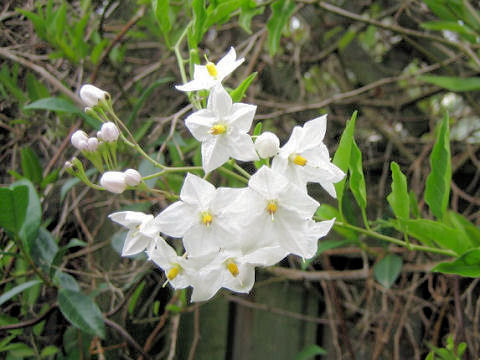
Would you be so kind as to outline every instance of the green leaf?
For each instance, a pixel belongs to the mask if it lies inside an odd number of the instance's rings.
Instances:
[[[17,236],[24,222],[27,210],[28,204],[29,190],[27,186],[19,186],[12,188],[0,188],[0,227],[1,227]]]
[[[50,232],[41,226],[39,229],[38,235],[31,245],[31,250],[30,252],[34,262],[42,268],[44,272],[48,273],[50,271],[50,267],[58,251],[58,246]]]
[[[29,110],[33,109],[38,110],[45,110],[75,114],[82,117],[88,124],[97,129],[100,129],[101,124],[98,120],[88,115],[81,109],[76,106],[71,102],[67,100],[61,98],[55,97],[49,97],[38,100],[24,106],[24,110]]]
[[[257,3],[253,0],[245,0],[242,2],[241,9],[239,19],[238,21],[240,26],[249,34],[252,34],[251,27],[251,22],[253,17],[260,14],[264,12],[265,7],[257,7]]]
[[[419,76],[419,80],[447,89],[451,91],[456,92],[473,91],[480,90],[480,77],[473,77],[467,78],[455,77],[441,76],[429,75]]]
[[[345,32],[338,42],[338,47],[340,51],[341,51],[351,43],[355,37],[356,35],[356,31],[352,29],[349,29],[349,30]]]
[[[12,343],[4,347],[3,351],[8,351],[7,359],[22,359],[26,357],[30,357],[35,356],[35,354],[34,350],[27,345],[23,343]]]
[[[39,197],[33,185],[28,179],[22,179],[9,186],[14,188],[18,186],[27,186],[28,190],[28,203],[25,218],[18,233],[19,237],[22,241],[26,251],[30,254],[31,244],[36,239],[39,229],[42,215],[42,211]]]
[[[246,92],[252,81],[253,81],[257,74],[257,72],[255,72],[251,74],[244,80],[242,82],[236,89],[230,92],[230,96],[232,97],[232,101],[235,103],[240,102],[243,98],[244,97]]]
[[[445,220],[446,224],[456,228],[464,233],[466,238],[468,238],[472,247],[480,246],[480,229],[472,223],[466,218],[464,216],[453,211],[449,211],[446,213]]]
[[[350,162],[352,151],[352,146],[354,139],[353,137],[357,115],[357,110],[352,115],[351,119],[348,121],[341,137],[339,145],[335,154],[332,162],[336,165],[345,173],[347,173]],[[345,178],[335,184],[334,184],[336,191],[340,212],[340,215],[343,216],[342,205],[343,196],[344,192],[346,179]]]
[[[374,265],[374,276],[377,281],[383,286],[388,289],[393,285],[400,274],[403,262],[401,257],[394,254],[389,254],[382,259]]]
[[[46,358],[54,355],[60,352],[60,350],[58,347],[51,345],[49,345],[47,346],[41,350],[40,357],[42,358]]]
[[[295,9],[295,2],[288,0],[278,0],[271,4],[272,13],[267,23],[268,37],[268,46],[270,54],[272,57],[277,53],[280,42],[281,36],[283,30],[287,25],[289,20]]]
[[[55,273],[53,280],[55,285],[59,287],[61,289],[67,289],[78,292],[80,291],[80,287],[75,279],[72,275],[63,272],[58,269]]]
[[[393,223],[392,223],[397,230],[405,232],[420,241],[429,246],[435,246],[435,244],[443,248],[450,249],[458,254],[462,254],[471,247],[470,241],[463,232],[459,230],[439,222],[426,219],[415,219],[405,220],[399,219]]]
[[[258,122],[255,127],[253,133],[254,136],[259,136],[261,134],[262,130],[262,122]]]
[[[169,0],[152,0],[152,7],[158,24],[168,46],[170,46],[169,39],[168,35],[172,27],[169,16],[170,7]]]
[[[191,4],[192,9],[193,13],[193,25],[189,28],[188,37],[188,44],[190,49],[196,49],[198,44],[201,40],[206,30],[205,23],[207,16],[205,4],[205,0],[193,0]]]
[[[436,142],[434,146],[430,157],[431,171],[426,181],[425,194],[425,200],[431,211],[438,219],[442,219],[448,205],[450,189],[450,184],[452,175],[449,136],[449,127],[448,123],[449,119],[448,115],[446,114],[443,120],[436,130]]]
[[[350,180],[349,185],[352,192],[356,201],[360,207],[362,211],[365,211],[367,204],[366,186],[363,171],[362,160],[362,156],[361,152],[356,143],[354,139],[352,139],[350,162],[349,163]]]
[[[133,312],[137,303],[138,299],[141,294],[146,283],[145,281],[142,281],[138,287],[135,290],[130,299],[130,301],[128,307],[128,312],[130,315],[134,313]]]
[[[0,296],[0,306],[15,296],[30,288],[35,285],[36,285],[42,282],[39,280],[31,280],[14,287]]]
[[[39,185],[41,182],[43,177],[42,174],[42,167],[38,158],[34,151],[28,147],[21,148],[21,165],[23,174],[27,179],[31,180],[34,184]]]
[[[58,297],[58,301],[59,307],[62,313],[68,321],[81,330],[87,333],[101,337],[102,339],[105,338],[105,328],[102,314],[93,300],[89,297],[80,292],[64,288],[59,290]]]
[[[391,162],[392,180],[392,185],[391,183],[392,192],[387,196],[387,200],[390,205],[391,206],[396,217],[405,220],[409,218],[410,211],[409,207],[410,203],[407,187],[407,181],[405,175],[401,171],[399,165],[395,162]]]
[[[240,8],[242,0],[226,0],[217,3],[216,6],[213,6],[214,2],[210,2],[210,4],[207,10],[207,18],[205,26],[207,29],[216,24],[222,24],[229,20],[233,12]]]
[[[457,33],[470,42],[475,43],[476,41],[476,35],[474,31],[470,28],[464,24],[462,24],[457,21],[433,21],[429,22],[425,22],[420,25],[426,29],[431,30],[446,31],[444,30],[455,32]]]
[[[45,176],[45,178],[43,178],[40,184],[41,189],[44,189],[47,185],[52,183],[56,181],[58,178],[58,174],[59,176],[60,169],[56,169],[54,170]]]
[[[450,274],[456,274],[467,277],[480,277],[480,248],[474,248],[465,253],[457,259],[452,262],[446,262],[439,264],[432,269],[432,271],[440,272]]]
[[[33,101],[50,96],[50,94],[47,88],[38,80],[35,77],[32,73],[27,73],[26,78],[26,84],[28,95],[30,100]]]
[[[311,359],[318,355],[326,355],[327,351],[321,347],[315,344],[313,345],[308,346],[295,356],[295,360],[306,360]]]

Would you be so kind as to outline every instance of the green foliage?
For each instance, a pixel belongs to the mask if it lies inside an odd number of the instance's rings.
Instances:
[[[250,74],[247,78],[243,80],[241,84],[235,89],[230,92],[230,97],[231,95],[233,103],[240,102],[243,98],[247,90],[257,75],[257,72],[253,72],[255,73]]]
[[[436,142],[433,148],[430,158],[431,172],[427,178],[425,192],[425,201],[429,206],[431,211],[438,219],[442,219],[448,205],[450,189],[450,184],[452,175],[449,136],[449,116],[446,114],[443,120],[437,128],[436,131]]]
[[[281,35],[286,26],[295,9],[295,3],[290,0],[277,0],[271,4],[271,9],[272,13],[267,23],[268,35],[268,45],[270,56],[274,56],[277,52],[279,48],[280,43]]]
[[[23,283],[15,287],[4,293],[0,296],[0,305],[1,305],[8,301],[15,296],[19,294],[37,284],[41,283],[41,281],[39,280],[32,280]]]
[[[170,8],[169,0],[152,0],[152,8],[161,31],[163,35],[168,46],[170,47],[169,37],[169,33],[172,27],[169,14]]]
[[[466,252],[459,257],[455,260],[451,262],[446,262],[439,264],[431,270],[450,274],[456,274],[467,277],[480,277],[480,248],[475,248]]]
[[[400,219],[407,220],[409,217],[410,212],[409,207],[410,202],[407,187],[407,181],[405,175],[401,171],[397,163],[393,162],[391,163],[392,179],[392,192],[387,197],[388,202],[392,208],[394,213],[396,217]]]
[[[68,321],[81,330],[89,334],[98,336],[105,339],[105,330],[102,313],[92,299],[80,292],[65,288],[59,290],[58,299],[59,307],[62,313]]]
[[[456,92],[475,91],[480,90],[480,77],[474,77],[466,78],[445,76],[429,75],[424,75],[419,77],[419,80],[441,87],[451,91]]]
[[[354,139],[352,139],[351,152],[349,166],[350,181],[349,182],[350,189],[356,201],[361,209],[364,214],[367,206],[367,197],[365,180],[363,172],[362,157],[361,152],[356,143]]]
[[[394,284],[400,273],[402,268],[403,263],[402,258],[394,254],[389,254],[375,264],[373,270],[375,279],[383,286],[388,289]]]
[[[327,351],[321,347],[315,344],[316,345],[312,345],[308,346],[295,356],[295,360],[306,360],[315,358],[315,356],[320,355],[326,355]]]
[[[464,342],[459,343],[456,349],[455,348],[454,340],[452,335],[447,336],[447,345],[443,348],[439,348],[429,344],[431,350],[425,359],[426,360],[463,360],[463,355],[467,348],[467,344]]]

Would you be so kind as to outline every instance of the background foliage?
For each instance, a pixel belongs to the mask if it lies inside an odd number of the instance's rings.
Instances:
[[[31,357],[65,359],[106,358],[200,359],[317,358],[387,359],[480,358],[479,301],[480,251],[479,71],[480,9],[467,0],[351,1],[232,0],[150,1],[6,1],[0,12],[0,136],[1,142],[0,241],[0,356],[12,359]],[[77,94],[81,84],[92,83],[112,93],[115,108],[144,149],[160,161],[175,166],[201,164],[199,145],[185,129],[181,121],[193,110],[186,97],[172,88],[191,72],[192,64],[220,58],[232,45],[247,61],[227,83],[234,88],[247,79],[235,96],[248,88],[242,101],[258,105],[256,120],[286,141],[293,126],[328,112],[327,146],[336,150],[333,161],[350,175],[337,186],[338,204],[313,186],[310,190],[323,202],[317,218],[337,217],[336,231],[320,242],[318,256],[306,262],[292,256],[273,268],[257,272],[258,280],[250,296],[237,296],[224,291],[207,304],[188,304],[185,292],[172,293],[161,272],[142,258],[123,259],[118,255],[126,234],[108,221],[105,215],[123,209],[158,213],[170,200],[147,192],[116,196],[90,189],[64,173],[63,163],[75,155],[68,136],[80,127],[95,131],[100,123],[85,113]],[[183,181],[183,174],[170,174],[148,184],[177,194]],[[120,150],[123,164],[139,168],[144,176],[156,171],[149,163],[130,156],[126,148]],[[234,178],[214,178],[219,185],[239,186]],[[95,170],[85,169],[94,183],[99,179]]]

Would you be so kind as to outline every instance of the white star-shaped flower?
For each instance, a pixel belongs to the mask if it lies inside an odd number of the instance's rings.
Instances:
[[[336,193],[333,184],[343,179],[345,175],[342,170],[332,163],[331,163],[328,150],[323,141],[326,129],[327,114],[305,123],[303,127],[295,126],[288,141],[280,150],[277,156],[275,156],[272,162],[272,169],[284,175],[292,182],[305,189],[307,182],[318,182],[332,197],[336,198]]]
[[[217,189],[211,184],[198,176],[188,173],[180,193],[180,200],[174,203],[157,215],[154,221],[164,234],[178,238],[183,238],[183,243],[189,257],[195,257],[215,252],[224,247],[238,247],[238,237],[242,225],[241,220],[236,214],[238,210],[235,205],[237,197],[241,197],[245,189],[221,188]]]
[[[251,138],[247,133],[251,126],[255,114],[256,106],[248,104],[238,103],[233,104],[230,96],[223,87],[220,85],[212,89],[208,99],[207,108],[193,113],[185,119],[185,124],[195,138],[202,143],[202,163],[204,171],[208,173],[224,164],[230,157],[242,161],[251,161],[259,159],[255,150],[254,144]]]
[[[108,217],[113,221],[118,223],[129,229],[125,241],[122,251],[122,256],[128,256],[137,254],[149,248],[153,243],[155,238],[159,237],[160,230],[153,222],[153,215],[130,211],[111,213]]]
[[[236,54],[235,50],[232,46],[228,53],[216,64],[209,62],[205,65],[194,65],[194,71],[193,80],[185,84],[176,86],[177,90],[192,92],[190,91],[208,90],[218,84],[231,73],[240,65],[244,62],[244,58],[236,60]]]

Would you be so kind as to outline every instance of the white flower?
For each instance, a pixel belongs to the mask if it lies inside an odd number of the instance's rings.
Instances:
[[[87,107],[93,107],[98,105],[102,102],[107,101],[110,97],[109,93],[94,86],[89,84],[81,86],[80,93],[80,97]]]
[[[114,193],[122,193],[126,189],[127,185],[125,181],[125,175],[123,172],[113,171],[106,171],[102,176],[100,180],[100,184],[107,190]]]
[[[267,131],[258,136],[255,142],[255,148],[261,158],[268,158],[274,156],[278,153],[280,145],[279,138],[273,133]]]
[[[204,89],[209,90],[217,84],[221,83],[222,80],[235,70],[238,66],[242,64],[245,58],[237,59],[235,50],[232,46],[229,51],[216,65],[210,62],[205,65],[194,65],[194,71],[193,80],[183,85],[177,85],[176,88],[182,91],[195,91]]]
[[[233,247],[238,246],[238,236],[241,226],[240,219],[236,217],[236,199],[242,196],[244,189],[216,188],[205,180],[188,173],[180,193],[180,201],[175,202],[156,216],[155,222],[161,228],[163,233],[173,237],[182,238],[188,256],[199,256],[217,251],[223,247]]]
[[[317,246],[316,241],[323,233],[317,236],[316,232],[318,228],[313,227],[311,218],[318,207],[319,203],[298,187],[289,182],[286,178],[264,165],[257,173],[250,178],[249,183],[250,192],[246,193],[242,200],[248,204],[248,223],[247,227],[253,231],[257,241],[257,248],[280,246],[285,252],[295,254],[305,258],[310,258],[315,254]]]
[[[101,129],[97,134],[98,138],[106,142],[113,142],[117,140],[119,136],[120,133],[118,127],[112,122],[107,122],[102,125]]]
[[[140,173],[137,170],[133,169],[126,169],[128,170],[124,171],[125,177],[125,183],[129,186],[135,186],[139,185],[142,181],[142,177]]]
[[[88,136],[85,132],[81,130],[77,130],[72,134],[71,138],[71,142],[73,146],[77,149],[81,151],[86,150],[88,147]]]
[[[336,197],[335,189],[333,184],[343,179],[345,175],[342,170],[330,162],[329,152],[323,141],[326,129],[326,120],[327,114],[305,123],[303,127],[295,126],[289,140],[280,150],[278,155],[273,158],[272,165],[272,169],[286,176],[292,182],[304,188],[307,182],[318,182],[332,197]]]
[[[159,230],[153,221],[153,215],[130,211],[123,211],[110,214],[109,217],[112,221],[116,222],[128,228],[129,229],[122,251],[122,256],[126,256],[138,254],[151,246],[156,238],[163,240],[159,236]]]
[[[207,173],[219,167],[227,161],[231,157],[238,160],[245,161],[249,161],[258,160],[253,141],[247,133],[251,126],[256,109],[254,105],[239,103],[232,104],[232,99],[222,86],[216,86],[211,92],[207,104],[207,109],[203,109],[193,113],[185,120],[185,124],[192,134],[197,140],[202,142],[202,164],[204,169]]]

